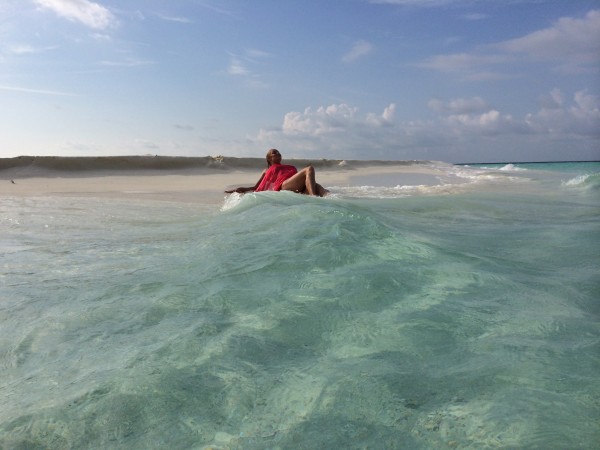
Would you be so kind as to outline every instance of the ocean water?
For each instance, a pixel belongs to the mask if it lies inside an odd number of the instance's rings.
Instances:
[[[3,197],[0,201],[0,449],[150,449],[452,449],[456,448],[587,449],[600,447],[600,167],[599,163],[457,166],[423,162],[435,168],[440,184],[406,185],[401,174],[367,185],[329,186],[333,195],[317,199],[286,192],[231,195],[218,205],[78,196]]]

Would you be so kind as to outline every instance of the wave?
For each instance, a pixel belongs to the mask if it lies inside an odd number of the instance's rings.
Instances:
[[[520,167],[519,167],[511,163],[509,163],[498,169],[498,170],[503,171],[525,171],[528,169]]]
[[[571,188],[576,188],[591,189],[596,190],[600,189],[600,173],[596,173],[592,174],[587,174],[579,175],[567,181],[563,182],[563,186]]]
[[[518,166],[514,163],[494,163],[490,164],[461,164],[458,166],[479,169],[495,171],[501,171],[505,172],[514,171],[526,171],[527,169],[523,167]]]

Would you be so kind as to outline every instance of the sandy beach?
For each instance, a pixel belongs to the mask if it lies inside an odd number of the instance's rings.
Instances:
[[[252,177],[251,173],[187,175],[168,174],[150,175],[145,174],[121,175],[112,173],[104,175],[80,177],[74,176],[37,177],[6,180],[1,181],[0,195],[23,196],[63,195],[82,196],[132,197],[169,200],[174,201],[196,201],[204,203],[217,203],[221,201],[224,195],[223,190],[228,186],[234,184],[239,175],[240,184],[251,183]]]
[[[183,168],[164,167],[156,168],[147,168],[142,165],[138,168],[106,168],[102,170],[95,170],[93,166],[78,167],[65,169],[63,163],[51,168],[28,165],[11,167],[7,163],[0,171],[0,196],[43,196],[48,195],[130,197],[206,203],[220,203],[223,199],[225,189],[237,186],[251,186],[258,180],[263,162],[261,159],[246,159],[232,165]],[[437,173],[429,167],[421,165],[412,165],[400,162],[366,162],[315,164],[318,182],[327,187],[335,186],[412,184],[431,185],[438,184]],[[287,160],[287,163],[302,167],[306,165],[306,161]]]

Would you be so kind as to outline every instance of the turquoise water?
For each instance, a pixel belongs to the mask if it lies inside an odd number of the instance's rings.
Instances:
[[[1,248],[0,355],[0,447],[7,448],[231,449],[404,448],[596,448],[600,439],[600,224],[599,165],[582,166],[443,167],[442,186],[412,186],[388,181],[388,186],[333,186],[330,198],[310,198],[290,193],[264,193],[229,197],[220,205],[80,197],[3,198],[0,204]]]

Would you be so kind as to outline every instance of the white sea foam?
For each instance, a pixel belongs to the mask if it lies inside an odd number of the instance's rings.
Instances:
[[[497,170],[504,171],[525,171],[528,169],[520,167],[519,167],[513,164],[511,164],[509,163],[502,167]]]
[[[586,183],[586,181],[590,178],[590,174],[583,174],[585,175],[580,175],[570,179],[568,181],[564,182],[563,181],[563,185],[568,186],[580,186]]]
[[[226,196],[224,200],[223,204],[221,208],[221,211],[227,211],[234,208],[240,204],[243,198],[243,194],[233,193],[231,194]]]

